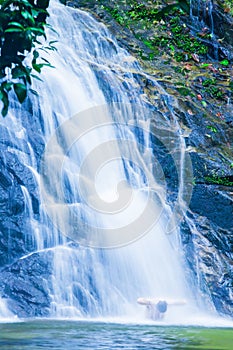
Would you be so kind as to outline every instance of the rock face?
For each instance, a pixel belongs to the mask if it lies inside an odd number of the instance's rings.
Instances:
[[[217,310],[221,313],[231,315],[233,305],[232,301],[233,289],[232,281],[233,269],[233,193],[232,180],[227,182],[226,179],[231,179],[233,172],[233,161],[232,150],[233,128],[232,100],[223,100],[220,105],[210,103],[206,99],[207,109],[198,99],[186,97],[178,94],[174,82],[177,77],[167,79],[171,82],[165,83],[168,71],[172,69],[172,60],[168,66],[161,62],[161,57],[157,57],[154,61],[143,63],[146,71],[156,76],[163,86],[168,92],[173,94],[179,100],[179,108],[175,111],[184,130],[188,130],[187,144],[190,148],[194,171],[195,183],[190,208],[182,225],[182,238],[185,249],[187,262],[192,273],[196,276],[202,290],[209,293]],[[39,220],[39,196],[37,182],[33,173],[28,165],[19,159],[30,159],[31,155],[30,144],[36,157],[35,162],[39,162],[44,147],[44,143],[42,135],[43,123],[40,119],[31,120],[30,111],[32,107],[29,103],[25,108],[28,112],[21,116],[23,127],[28,132],[23,143],[21,137],[17,138],[4,123],[0,125],[1,140],[0,141],[0,266],[1,270],[0,285],[0,295],[8,300],[10,310],[21,317],[48,316],[51,301],[50,297],[53,253],[49,250],[33,253],[38,247],[32,232],[33,228],[28,219],[28,210],[30,210],[35,222]],[[98,5],[96,1],[67,1],[67,5],[80,7],[90,11],[100,20],[106,23],[119,40],[120,44],[137,57],[140,50],[149,50],[141,40],[137,39],[129,29],[119,25],[101,5],[109,5],[108,1],[102,1]],[[226,43],[222,50],[226,49],[228,59],[232,58],[232,17],[216,6],[213,12],[216,33],[220,38],[224,35]],[[175,180],[169,158],[165,158],[161,161],[167,170],[167,177],[170,177],[170,189],[172,193]],[[154,91],[150,81],[141,79],[142,91],[148,96],[153,104]],[[128,9],[127,1],[121,1],[118,5]],[[146,31],[141,30],[141,35],[149,35]],[[190,218],[195,224],[194,228],[190,223]],[[182,61],[179,65],[185,65]]]
[[[29,167],[32,160],[32,153],[29,146],[30,144],[38,159],[43,147],[43,142],[39,130],[37,122],[33,123],[30,119],[30,114],[25,112],[22,118],[22,123],[15,120],[11,123],[9,115],[1,125],[0,158],[0,213],[1,217],[0,224],[0,266],[1,270],[0,295],[8,300],[8,306],[13,313],[21,317],[36,316],[46,316],[49,303],[49,299],[45,284],[51,270],[49,254],[29,254],[37,249],[37,245],[33,231],[34,229],[30,217],[36,222],[39,220],[39,201],[38,184],[32,171]],[[30,109],[30,105],[26,106],[24,104],[25,109]],[[11,125],[15,123],[16,131]],[[27,129],[27,135],[23,134]]]
[[[48,251],[44,253],[35,253],[17,261],[9,266],[2,269],[0,280],[0,292],[2,297],[8,299],[8,307],[19,317],[45,317],[49,315],[49,309],[51,301],[49,294],[49,284],[51,279],[52,269],[51,263],[52,259],[52,251]]]

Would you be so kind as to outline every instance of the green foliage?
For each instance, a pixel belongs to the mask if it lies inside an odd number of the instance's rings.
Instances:
[[[183,26],[180,16],[189,14],[189,1],[183,0],[177,0],[161,8],[154,6],[148,6],[144,3],[139,3],[133,0],[130,4],[131,9],[124,11],[118,7],[114,8],[104,5],[103,7],[120,24],[129,27],[135,22],[140,23],[142,28],[149,27],[153,25],[158,26],[163,32],[162,34],[146,39],[135,33],[135,36],[145,44],[151,51],[151,53],[141,55],[142,58],[151,60],[158,54],[158,50],[163,51],[173,56],[177,62],[184,61],[193,60],[193,54],[205,56],[208,52],[208,47],[204,44],[202,39],[191,35],[185,26]]]
[[[172,3],[165,6],[160,9],[153,7],[149,7],[142,3],[138,3],[138,2],[133,0],[131,3],[131,9],[127,11],[120,10],[116,8],[113,8],[109,6],[103,5],[104,9],[111,14],[111,15],[116,21],[122,25],[127,25],[129,20],[138,21],[143,20],[152,21],[158,21],[164,18],[173,11],[178,9],[184,12],[188,13],[190,9],[188,0],[177,0]]]
[[[153,61],[153,65],[168,64],[174,72],[179,74],[179,85],[176,85],[177,78],[173,80],[173,74],[170,82],[166,77],[164,80],[164,84],[175,90],[183,99],[195,100],[201,108],[207,108],[209,104],[205,101],[213,100],[210,102],[219,106],[222,102],[225,102],[232,96],[233,88],[231,65],[229,58],[223,58],[219,61],[211,60],[212,51],[214,39],[209,28],[196,29],[190,26],[189,16],[190,10],[189,5],[190,1],[159,1],[115,0],[107,6],[105,0],[102,7],[119,23],[123,26],[128,28],[136,38],[139,46],[133,46],[134,54],[136,50],[138,55],[143,61]],[[219,117],[216,113],[216,116],[221,119],[221,112]]]
[[[224,66],[228,66],[229,65],[229,61],[226,59],[223,60],[219,62],[219,63]]]
[[[233,186],[233,180],[232,176],[221,176],[213,175],[211,176],[206,176],[205,178],[205,182],[211,184],[216,184],[226,186]]]
[[[160,48],[160,52],[161,51],[171,55],[177,62],[193,60],[197,60],[199,59],[198,55],[205,56],[208,52],[208,47],[202,43],[200,39],[193,36],[187,30],[186,26],[183,26],[181,22],[180,17],[176,15],[166,20],[166,23],[162,24],[160,22],[160,28],[163,30],[162,35],[158,35],[154,37],[147,41],[143,40],[144,44],[153,50]]]
[[[208,93],[211,97],[219,99],[222,99],[224,96],[223,90],[218,86],[217,87],[217,82],[215,78],[209,78],[202,81],[202,85],[204,88],[203,90]]]
[[[207,78],[209,79],[205,79],[202,83],[203,86],[206,87],[213,85],[217,84],[216,83],[216,79],[212,78]]]
[[[206,127],[209,129],[214,133],[217,133],[217,128],[213,126],[209,125]]]
[[[0,99],[3,104],[2,113],[3,117],[7,115],[9,104],[9,92],[13,90],[19,102],[23,103],[27,96],[29,87],[32,83],[32,78],[40,78],[32,73],[34,71],[40,73],[43,66],[51,66],[49,62],[40,56],[40,51],[55,50],[54,42],[50,42],[46,47],[45,44],[46,38],[45,29],[47,25],[46,20],[49,15],[47,11],[49,4],[49,0],[0,0],[0,48],[1,52],[0,63]],[[32,53],[31,63],[28,59],[25,63],[26,58],[31,51]],[[35,94],[35,90],[29,89]]]

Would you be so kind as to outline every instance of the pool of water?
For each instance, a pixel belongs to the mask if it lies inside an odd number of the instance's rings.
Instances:
[[[58,350],[95,349],[103,350],[104,349],[138,349],[142,350],[159,349],[204,349],[233,350],[233,328],[219,328],[164,326],[148,324],[142,325],[112,323],[106,322],[96,322],[57,320],[34,320],[25,322],[5,323],[0,323],[0,349],[9,350],[18,350],[27,349],[31,350],[38,349],[54,349]]]

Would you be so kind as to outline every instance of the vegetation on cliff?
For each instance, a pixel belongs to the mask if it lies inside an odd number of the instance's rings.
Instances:
[[[209,6],[211,2],[203,0],[190,2],[185,0],[164,1],[160,0],[155,1],[129,0],[114,0],[110,2],[103,0],[95,1],[75,0],[66,2],[68,5],[77,6],[90,11],[101,20],[108,24],[110,29],[123,46],[139,59],[144,69],[158,81],[169,94],[175,96],[183,113],[179,113],[180,122],[190,129],[192,137],[186,142],[201,155],[207,164],[195,176],[196,183],[205,181],[208,176],[208,183],[217,176],[223,178],[219,184],[230,186],[231,182],[222,180],[232,175],[233,167],[232,151],[233,125],[232,107],[233,103],[233,81],[232,68],[233,56],[231,31],[233,26],[233,20],[230,14],[232,7],[232,1],[228,1],[228,5],[220,0],[212,2],[213,8]],[[153,88],[148,81],[144,87],[144,92],[153,100]],[[213,184],[217,184],[214,179]]]

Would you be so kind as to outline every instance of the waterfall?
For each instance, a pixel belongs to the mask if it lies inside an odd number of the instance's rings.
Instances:
[[[212,36],[214,34],[214,30],[213,11],[213,1],[211,0],[190,0],[190,16],[196,23],[200,23],[199,24],[198,28],[200,26],[204,27],[206,22],[207,22],[210,28]]]
[[[0,322],[9,322],[13,320],[16,321],[17,319],[18,318],[14,316],[12,312],[11,313],[9,309],[8,309],[6,300],[5,300],[2,298],[0,298]]]
[[[219,43],[215,34],[216,33],[216,29],[214,21],[214,17],[213,13],[214,9],[214,4],[213,0],[190,0],[190,17],[192,22],[191,26],[192,32],[196,35],[198,31],[201,31],[208,26],[211,39],[202,39],[202,41],[212,47],[212,51],[211,57],[212,57],[217,60],[219,59],[219,53],[218,55],[219,47]]]
[[[64,243],[54,250],[54,267],[51,314],[62,316],[107,316],[129,314],[136,311],[136,299],[141,296],[176,299],[189,299],[192,294],[187,286],[183,272],[181,247],[179,241],[179,231],[176,226],[170,235],[165,232],[176,218],[172,218],[172,210],[167,203],[165,185],[161,179],[155,179],[153,172],[163,174],[153,153],[151,142],[151,119],[158,110],[149,103],[141,88],[139,77],[143,74],[137,62],[124,50],[119,47],[104,25],[96,22],[90,15],[84,12],[63,7],[56,2],[51,9],[51,23],[59,34],[58,52],[48,59],[57,69],[45,72],[43,79],[48,87],[40,91],[42,115],[46,115],[44,122],[47,145],[41,167],[42,207],[47,213],[53,225],[49,233],[57,230],[81,244],[77,249]],[[154,133],[166,139],[168,149],[174,143],[170,152],[176,152],[179,180],[178,199],[179,207],[185,206],[184,194],[187,188],[183,189],[184,179],[185,146],[172,107],[172,100],[154,80],[156,98],[160,99],[167,112],[162,115],[157,114],[157,123],[161,123]]]
[[[164,91],[154,79],[143,73],[137,61],[118,45],[105,26],[97,21],[88,13],[61,5],[53,0],[50,7],[51,23],[58,33],[49,33],[50,40],[58,40],[57,50],[46,57],[56,69],[44,69],[42,75],[43,83],[37,81],[34,87],[39,93],[39,98],[31,96],[30,118],[38,124],[38,133],[46,145],[39,163],[26,130],[19,120],[24,118],[23,113],[13,106],[11,115],[5,119],[5,123],[13,123],[14,113],[18,113],[16,132],[22,132],[21,139],[27,149],[28,159],[22,160],[27,166],[40,190],[39,218],[33,213],[31,199],[27,189],[22,186],[26,212],[30,220],[34,250],[40,252],[49,248],[53,253],[53,271],[49,288],[51,300],[50,315],[56,317],[106,317],[143,315],[143,309],[135,303],[138,297],[150,297],[166,299],[186,300],[187,305],[178,310],[168,310],[167,320],[181,322],[197,309],[198,294],[187,281],[180,240],[179,223],[184,215],[191,195],[192,169],[174,107],[178,107],[175,100]],[[177,181],[173,184],[176,192],[175,199],[169,198],[164,170],[157,159],[161,156],[156,149],[169,155],[174,165]],[[153,106],[149,101],[141,85],[147,80],[154,86]],[[161,145],[154,149],[156,143]]]

